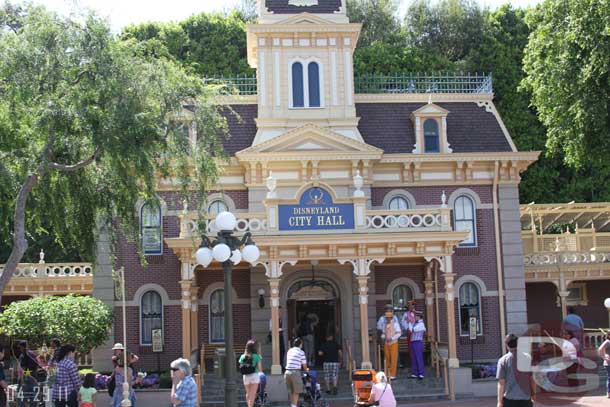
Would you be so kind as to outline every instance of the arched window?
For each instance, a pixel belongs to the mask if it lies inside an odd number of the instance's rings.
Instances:
[[[211,293],[209,305],[210,325],[210,343],[224,342],[225,337],[224,330],[224,289],[219,289]]]
[[[477,335],[482,334],[481,308],[480,299],[480,291],[478,286],[471,282],[466,282],[460,286],[459,292],[460,316],[460,335],[468,335],[469,331],[470,319],[472,317],[476,318],[477,322]]]
[[[308,65],[308,85],[309,107],[320,107],[320,88],[319,71],[319,67],[318,63],[314,62],[310,62]]]
[[[292,63],[292,107],[305,107],[304,98],[304,84],[303,65],[299,62]]]
[[[454,203],[454,229],[457,231],[468,231],[470,232],[467,238],[458,245],[461,246],[476,246],[476,229],[475,206],[473,200],[468,196],[462,195],[457,197]]]
[[[406,310],[409,301],[414,298],[412,289],[406,284],[402,284],[395,287],[392,292],[392,302],[394,309],[399,310]]]
[[[160,294],[155,291],[147,291],[141,298],[140,310],[141,314],[141,345],[152,345],[152,332],[156,329],[163,329],[163,315],[162,300]]]
[[[406,210],[410,209],[409,201],[405,198],[402,196],[395,196],[390,200],[388,205],[390,210]]]
[[[208,214],[213,215],[226,211],[228,211],[228,207],[226,203],[224,201],[220,200],[213,200],[208,206],[208,211],[207,209]]]
[[[436,153],[440,152],[439,133],[438,122],[434,119],[427,119],[424,123],[424,153]]]
[[[140,215],[140,221],[142,244],[143,251],[145,255],[156,254],[162,254],[162,238],[161,209],[159,205],[154,203],[147,203],[142,206]]]

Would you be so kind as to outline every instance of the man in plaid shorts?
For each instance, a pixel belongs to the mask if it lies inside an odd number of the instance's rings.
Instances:
[[[327,394],[337,394],[337,389],[339,369],[342,359],[342,353],[341,348],[334,339],[333,334],[328,334],[326,338],[326,342],[322,345],[318,353],[323,359],[323,365],[325,381],[327,390],[326,391]],[[332,382],[332,388],[330,387]]]

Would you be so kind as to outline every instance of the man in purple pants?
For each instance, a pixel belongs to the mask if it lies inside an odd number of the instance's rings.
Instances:
[[[423,340],[426,330],[425,325],[422,319],[422,312],[415,312],[415,322],[410,327],[411,336],[410,345],[410,349],[412,369],[412,373],[411,378],[416,378],[420,380],[424,379],[424,362],[423,358],[424,344]]]

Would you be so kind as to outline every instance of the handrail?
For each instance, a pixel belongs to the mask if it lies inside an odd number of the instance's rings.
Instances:
[[[447,359],[440,353],[438,345],[442,342],[432,341],[431,344],[431,348],[432,356],[435,360],[437,373],[437,378],[439,377],[441,364],[443,371],[444,387],[444,394],[449,397],[450,391],[449,387],[448,374],[448,366]]]

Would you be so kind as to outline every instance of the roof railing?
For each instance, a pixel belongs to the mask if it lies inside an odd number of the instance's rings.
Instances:
[[[364,94],[362,93],[377,94],[383,93],[396,94],[417,93],[421,94],[432,93],[463,93],[472,94],[493,93],[492,73],[478,73],[426,73],[364,74],[354,77],[355,93]],[[205,84],[218,85],[220,94],[237,95],[257,95],[257,79],[256,74],[245,74],[228,77],[222,76],[204,77]]]
[[[354,78],[356,93],[367,93],[371,94],[388,93],[396,94],[413,93],[468,93],[472,94],[487,93],[493,93],[491,73],[436,73],[421,73],[409,73],[379,74],[376,73],[372,74],[364,74]]]

